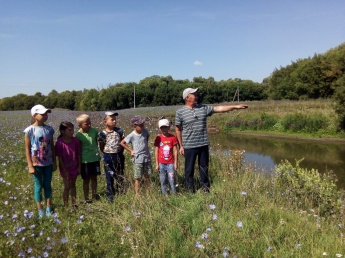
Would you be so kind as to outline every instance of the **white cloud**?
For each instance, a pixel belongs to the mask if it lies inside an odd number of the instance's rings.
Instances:
[[[201,66],[204,64],[202,62],[198,61],[194,61],[194,63],[193,64],[197,66]]]

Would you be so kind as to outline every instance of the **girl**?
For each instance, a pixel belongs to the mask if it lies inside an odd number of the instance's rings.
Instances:
[[[46,214],[46,216],[51,216],[51,200],[52,190],[51,188],[52,172],[56,170],[56,166],[54,148],[54,143],[53,139],[54,129],[50,126],[43,124],[47,121],[48,117],[47,113],[51,113],[51,110],[41,105],[35,105],[31,110],[31,114],[34,120],[32,124],[24,130],[25,138],[25,150],[29,173],[33,175],[34,181],[34,195],[40,219]],[[42,187],[44,190],[44,194],[46,202],[46,212],[43,211],[42,202]]]
[[[76,204],[76,181],[77,177],[80,173],[81,161],[81,149],[79,141],[73,136],[74,132],[74,127],[72,123],[64,121],[59,126],[60,135],[57,140],[55,147],[55,151],[57,158],[58,156],[60,174],[63,179],[64,186],[63,197],[65,207],[68,207],[68,202],[69,194],[70,192],[73,207],[77,207]]]

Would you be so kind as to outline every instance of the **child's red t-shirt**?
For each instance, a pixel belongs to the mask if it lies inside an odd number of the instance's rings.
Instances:
[[[154,146],[159,148],[158,153],[158,162],[164,164],[169,164],[174,163],[173,148],[178,143],[176,138],[174,135],[170,134],[167,136],[162,135],[164,134],[159,134],[156,138],[154,144]]]

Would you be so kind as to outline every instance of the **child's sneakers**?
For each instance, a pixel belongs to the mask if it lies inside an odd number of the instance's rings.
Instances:
[[[52,211],[50,206],[46,207],[46,215],[47,217],[51,217],[52,215]]]
[[[43,209],[39,209],[41,210],[38,210],[38,216],[39,218],[43,218],[45,214],[44,213]]]

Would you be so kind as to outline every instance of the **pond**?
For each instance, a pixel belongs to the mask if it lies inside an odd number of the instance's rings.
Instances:
[[[254,163],[263,171],[267,173],[273,173],[275,165],[279,164],[283,160],[289,160],[294,166],[297,160],[304,160],[299,164],[303,168],[312,169],[312,168],[316,169],[321,173],[332,170],[338,179],[337,184],[339,188],[345,188],[345,142],[303,140],[246,135],[234,134],[218,133],[216,134],[209,134],[211,143],[211,147],[220,146],[225,152],[231,149],[245,150],[244,157],[246,162]]]

